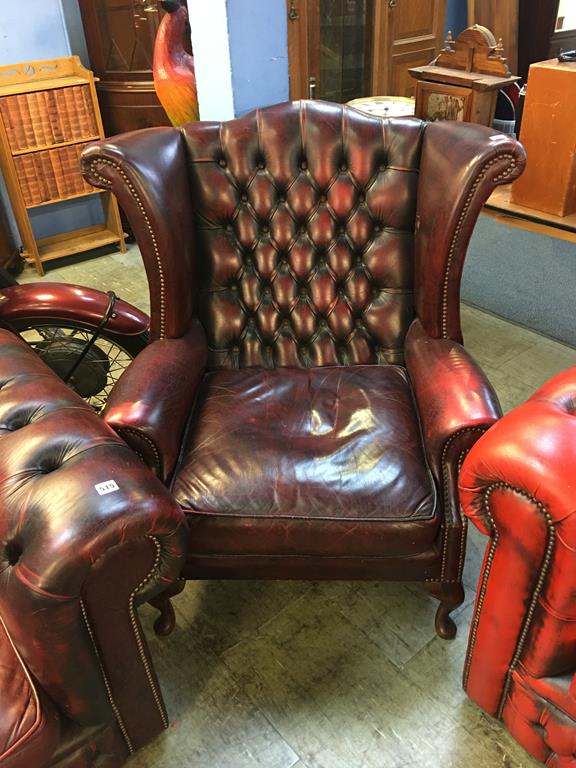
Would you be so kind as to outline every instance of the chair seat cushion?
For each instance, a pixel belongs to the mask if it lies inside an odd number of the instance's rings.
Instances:
[[[46,698],[40,699],[34,684],[12,642],[2,620],[0,618],[0,765],[4,768],[40,768],[47,765],[57,743],[59,735],[59,721],[54,708]]]
[[[283,555],[374,556],[416,555],[432,546],[439,526],[436,504],[436,490],[424,456],[420,428],[409,383],[404,368],[391,365],[297,369],[246,369],[208,373],[202,383],[182,456],[172,485],[175,498],[189,512],[191,546],[194,553]]]

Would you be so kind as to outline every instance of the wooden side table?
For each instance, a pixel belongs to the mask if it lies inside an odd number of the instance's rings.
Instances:
[[[415,113],[415,103],[414,99],[406,97],[388,96],[373,96],[354,99],[347,102],[347,105],[367,114],[384,118],[395,117],[413,116]]]
[[[555,59],[534,64],[530,68],[520,139],[526,148],[528,160],[525,173],[512,187],[512,203],[563,217],[576,212],[576,63],[560,63]]]
[[[520,79],[510,74],[504,52],[502,40],[497,41],[489,30],[477,24],[463,31],[455,41],[449,32],[441,52],[431,64],[425,67],[415,67],[408,71],[417,80],[416,95],[416,116],[425,120],[453,120],[477,123],[490,126],[493,120],[499,90],[504,89]]]

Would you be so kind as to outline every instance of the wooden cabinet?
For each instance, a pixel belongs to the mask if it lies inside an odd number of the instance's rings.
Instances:
[[[373,92],[388,95],[413,96],[415,91],[415,83],[409,72],[411,68],[428,64],[432,61],[440,48],[444,38],[444,24],[446,1],[431,0],[427,2],[420,0],[390,0],[377,4],[375,26]]]
[[[429,121],[444,120],[453,120],[492,125],[499,92],[514,84],[518,80],[518,76],[511,76],[502,44],[497,41],[489,30],[481,26],[475,25],[461,32],[454,42],[450,32],[440,53],[428,66],[414,68],[409,71],[417,81],[415,115],[421,119]]]
[[[92,69],[99,80],[97,88],[105,130],[107,135],[153,126],[171,125],[157,97],[154,89],[152,69],[154,40],[158,26],[163,14],[159,2],[138,0],[78,0]]]
[[[95,189],[82,178],[80,167],[80,154],[87,144],[104,136],[92,73],[84,68],[77,56],[59,59],[36,61],[0,67],[0,163],[23,244],[23,256],[34,264],[39,274],[43,274],[43,262],[117,242],[125,251],[124,239],[116,201],[110,192]],[[103,204],[105,219],[103,224],[63,233],[42,239],[35,238],[28,212],[37,207],[89,195],[99,197]]]
[[[372,95],[413,96],[415,84],[408,71],[412,67],[427,64],[433,59],[443,40],[446,0],[287,0],[290,79],[290,98],[321,98],[341,102]]]
[[[554,59],[533,64],[530,68],[520,139],[525,146],[528,160],[524,175],[513,184],[511,199],[514,204],[563,217],[576,212],[576,138],[574,128],[576,121],[576,67],[570,63],[561,63]]]

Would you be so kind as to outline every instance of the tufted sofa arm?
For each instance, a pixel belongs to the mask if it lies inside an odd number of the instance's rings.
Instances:
[[[205,334],[198,321],[194,321],[191,330],[181,338],[154,341],[133,361],[112,390],[102,417],[144,460],[153,471],[165,482],[169,480],[176,463],[185,427],[206,365],[207,353]]]
[[[19,653],[39,684],[65,716],[82,726],[115,722],[125,741],[127,753],[147,741],[167,724],[163,703],[137,616],[137,606],[177,580],[185,552],[185,525],[181,511],[155,477],[132,452],[79,397],[69,390],[18,337],[0,330],[0,614]]]
[[[554,750],[562,757],[567,733],[573,745],[576,731],[576,685],[574,679],[576,660],[576,602],[573,595],[576,578],[576,372],[575,366],[550,381],[521,406],[507,415],[476,444],[464,463],[460,478],[460,493],[465,514],[490,540],[482,569],[464,673],[464,686],[471,698],[490,714],[503,718],[512,734],[543,761]],[[558,729],[558,720],[569,720],[567,714],[572,716],[572,727]]]
[[[146,129],[114,137],[91,145],[82,154],[82,167],[84,175],[93,186],[114,191],[130,223],[141,251],[150,287],[151,319],[150,333],[152,339],[181,337],[188,329],[195,310],[194,279],[191,195],[188,176],[188,163],[185,142],[179,129],[166,127]]]
[[[427,125],[424,134],[418,186],[415,247],[415,305],[417,315],[430,336],[462,341],[460,322],[460,282],[468,244],[482,206],[497,186],[510,183],[523,173],[526,160],[524,149],[517,141],[487,127],[469,123],[463,132],[461,124],[450,121],[442,121]]]

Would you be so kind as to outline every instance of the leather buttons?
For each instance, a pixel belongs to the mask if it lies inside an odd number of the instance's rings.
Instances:
[[[286,195],[282,194],[280,194],[278,198],[278,201],[281,203],[285,203],[286,201]]]
[[[364,203],[366,199],[366,195],[363,193],[362,192],[359,196],[359,201],[363,203]]]
[[[218,162],[219,166],[224,168],[227,167],[227,163],[225,159],[221,158]]]
[[[308,168],[308,164],[306,161],[302,161],[301,160],[300,167],[303,170],[307,170]]]
[[[343,172],[347,171],[348,169],[348,167],[346,163],[342,163],[340,166],[340,171]]]
[[[242,192],[241,197],[242,202],[246,202],[248,201],[248,197],[247,193],[243,193]]]
[[[269,226],[265,224],[263,226],[262,224],[261,231],[263,233],[268,233],[270,230]]]
[[[261,170],[265,169],[265,162],[263,161],[259,161],[257,164],[257,168]]]
[[[327,200],[327,195],[323,193],[319,197],[319,201],[323,203],[325,203]]]

